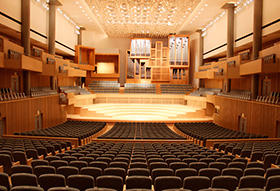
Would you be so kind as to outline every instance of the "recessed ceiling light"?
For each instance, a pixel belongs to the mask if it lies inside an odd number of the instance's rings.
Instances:
[[[205,4],[205,6],[208,6],[208,4]]]
[[[76,3],[77,4],[79,4],[78,0]]]
[[[82,12],[85,12],[85,10],[82,10]]]
[[[78,7],[81,8],[82,8],[82,6]]]

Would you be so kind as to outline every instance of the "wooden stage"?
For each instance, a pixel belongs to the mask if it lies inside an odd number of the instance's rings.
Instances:
[[[83,120],[89,120],[111,122],[162,122],[171,123],[180,122],[203,121],[211,121],[214,119],[211,117],[205,116],[205,110],[201,108],[191,106],[176,104],[131,104],[102,103],[98,104],[93,104],[80,106],[76,106],[76,114],[68,114],[67,117],[68,119]]]

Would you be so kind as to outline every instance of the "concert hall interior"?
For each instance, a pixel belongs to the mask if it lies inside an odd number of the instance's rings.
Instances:
[[[163,191],[243,191],[251,190],[280,191],[280,0],[0,0],[0,191],[58,191],[62,190],[75,191]]]

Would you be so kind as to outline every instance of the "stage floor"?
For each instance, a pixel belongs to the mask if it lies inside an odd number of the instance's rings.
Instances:
[[[205,116],[205,110],[200,108],[191,106],[176,104],[115,104],[104,103],[100,104],[93,104],[79,107],[79,114],[68,114],[67,117],[68,119],[101,121],[110,122],[125,122],[129,121],[136,122],[164,122],[171,123],[180,122],[203,121],[213,121],[212,117]]]

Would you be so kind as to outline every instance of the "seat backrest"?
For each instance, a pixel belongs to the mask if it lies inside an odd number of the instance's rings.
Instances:
[[[244,176],[240,178],[239,184],[239,188],[263,188],[265,185],[265,178],[260,176],[250,175],[246,176]]]
[[[56,171],[55,167],[47,165],[39,165],[34,168],[34,173],[39,179],[40,175],[45,174],[55,174],[56,172]]]
[[[155,179],[154,184],[155,191],[160,191],[166,189],[179,189],[181,186],[181,181],[180,177],[174,176],[160,176]]]
[[[118,191],[122,191],[123,189],[123,178],[118,176],[108,175],[103,175],[105,176],[101,176],[97,177],[96,184],[98,188],[109,188],[114,189]]]
[[[10,191],[10,186],[9,177],[7,173],[1,173],[0,171],[0,182],[1,184],[0,185],[6,187],[8,191],[9,189]]]
[[[27,165],[15,165],[17,166],[12,166],[12,174],[21,173],[26,173],[33,174],[33,170],[31,166]]]
[[[13,187],[16,186],[38,186],[37,176],[33,174],[23,173],[16,173],[11,176],[11,180]]]
[[[236,177],[232,176],[227,176],[223,175],[221,176],[217,176],[212,179],[212,188],[221,188],[228,189],[230,191],[234,191],[238,185],[238,179]]]
[[[38,186],[16,186],[12,187],[10,191],[44,191],[44,189]]]
[[[200,169],[198,173],[198,176],[205,176],[209,178],[210,180],[211,181],[213,177],[218,176],[222,175],[221,174],[221,171],[219,169],[215,168],[202,168],[204,169]]]
[[[65,187],[66,185],[65,177],[63,175],[57,174],[44,174],[39,177],[39,183],[42,188],[46,191],[50,188],[55,187]]]
[[[264,176],[265,172],[266,171],[262,168],[254,167],[256,168],[246,168],[244,171],[244,175],[242,176],[255,175]]]
[[[189,189],[193,191],[197,191],[201,189],[208,188],[210,187],[210,179],[208,177],[200,176],[192,176],[184,178],[183,183],[183,188],[185,189]]]
[[[132,168],[131,170],[131,167],[128,171],[128,176],[150,176],[150,172],[149,169],[141,168]]]
[[[31,165],[33,169],[37,166],[44,165],[49,165],[48,161],[46,160],[42,160],[36,159],[31,161]]]
[[[157,169],[153,169],[151,173],[151,175],[153,182],[157,177],[164,176],[174,176],[174,171],[172,169],[166,168],[155,168]]]
[[[67,179],[67,184],[69,187],[73,187],[79,189],[80,191],[84,191],[89,188],[93,188],[94,186],[94,178],[92,176],[86,175],[70,175]]]
[[[130,176],[126,178],[126,189],[151,189],[152,181],[153,180],[149,177],[145,176]]]
[[[269,190],[276,188],[280,188],[280,175],[275,175],[277,176],[271,176],[267,179],[266,186],[265,186],[267,191],[271,191]]]
[[[125,181],[126,173],[125,169],[116,167],[109,167],[104,170],[104,175],[112,175],[119,176],[123,178],[123,182]]]
[[[57,172],[57,174],[60,174],[64,176],[66,180],[68,177],[68,176],[72,175],[79,174],[79,169],[77,167],[71,166],[60,166],[62,167],[58,167]]]

